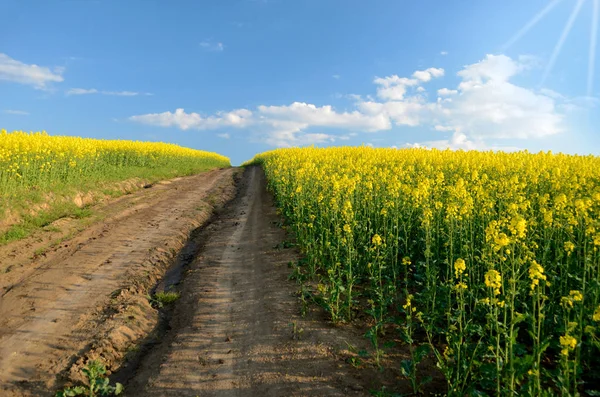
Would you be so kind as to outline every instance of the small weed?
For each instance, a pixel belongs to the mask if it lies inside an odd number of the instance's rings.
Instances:
[[[168,292],[160,292],[149,298],[150,304],[159,308],[163,308],[164,306],[175,302],[180,298],[180,294],[177,292],[170,291]]]
[[[292,327],[292,339],[295,340],[300,340],[302,335],[304,331],[304,329],[299,327],[297,323],[295,322],[293,322],[288,325],[291,327]]]
[[[110,380],[105,376],[106,372],[105,366],[100,361],[94,360],[88,363],[82,370],[88,381],[86,386],[77,386],[65,389],[56,393],[56,397],[88,396],[90,397],[101,396],[120,395],[123,391],[123,385],[117,382],[114,387],[110,385]]]
[[[34,257],[37,257],[43,255],[47,252],[48,248],[49,247],[43,247],[36,249],[34,252]]]

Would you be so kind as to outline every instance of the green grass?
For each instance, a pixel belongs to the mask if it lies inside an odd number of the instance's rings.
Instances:
[[[165,305],[173,303],[179,299],[180,298],[180,294],[176,292],[170,291],[168,292],[160,292],[154,295],[154,300],[158,302],[161,305]]]
[[[49,231],[58,229],[50,225],[57,220],[66,217],[78,219],[87,218],[93,214],[92,210],[88,208],[79,208],[73,203],[55,203],[55,205],[48,210],[41,211],[35,215],[24,214],[20,223],[12,226],[6,231],[0,234],[0,245],[4,245],[14,241],[28,237],[35,231],[45,227]]]

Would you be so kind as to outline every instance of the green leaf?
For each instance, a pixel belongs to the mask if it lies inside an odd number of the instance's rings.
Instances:
[[[121,394],[124,390],[124,386],[120,383],[117,382],[115,385],[115,389],[114,394],[117,395]]]
[[[402,375],[407,377],[411,376],[413,364],[414,363],[410,360],[402,360],[400,370],[401,368],[401,371]]]
[[[417,362],[415,363],[419,363],[429,354],[430,350],[430,349],[429,345],[424,344],[419,346],[415,349],[414,358],[414,359]]]

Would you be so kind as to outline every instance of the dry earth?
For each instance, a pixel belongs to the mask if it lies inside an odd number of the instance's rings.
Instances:
[[[233,179],[234,169],[213,171],[164,183],[104,205],[105,220],[95,224],[61,244],[59,248],[32,262],[23,241],[7,253],[11,246],[3,247],[4,253],[0,257],[1,267],[11,271],[0,274],[0,395],[50,395],[61,382],[61,374],[66,375],[79,358],[95,353],[111,365],[122,357],[125,349],[148,334],[156,325],[158,317],[149,306],[145,294],[162,275],[175,255],[184,245],[191,231],[209,219],[214,204],[223,203],[234,195]],[[131,324],[123,325],[121,320],[133,317]]]

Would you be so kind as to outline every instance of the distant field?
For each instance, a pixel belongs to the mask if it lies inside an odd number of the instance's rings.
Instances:
[[[280,209],[294,233],[305,256],[293,273],[303,286],[303,299],[312,299],[327,309],[334,323],[367,318],[371,329],[368,334],[377,357],[384,355],[389,343],[396,339],[409,346],[410,356],[398,365],[417,393],[430,374],[421,372],[419,363],[427,356],[433,358],[447,382],[448,395],[580,395],[599,395],[600,295],[600,157],[518,153],[375,149],[365,148],[281,149],[259,155],[254,161],[262,164]]]
[[[215,153],[185,148],[173,144],[140,142],[117,140],[102,140],[73,137],[50,136],[43,132],[29,133],[19,131],[9,132],[0,130],[0,244],[26,236],[35,228],[45,226],[57,219],[66,216],[86,216],[81,207],[95,195],[122,195],[123,186],[115,187],[116,183],[134,179],[138,183],[150,183],[158,180],[193,174],[211,169],[230,166],[229,159]]]

